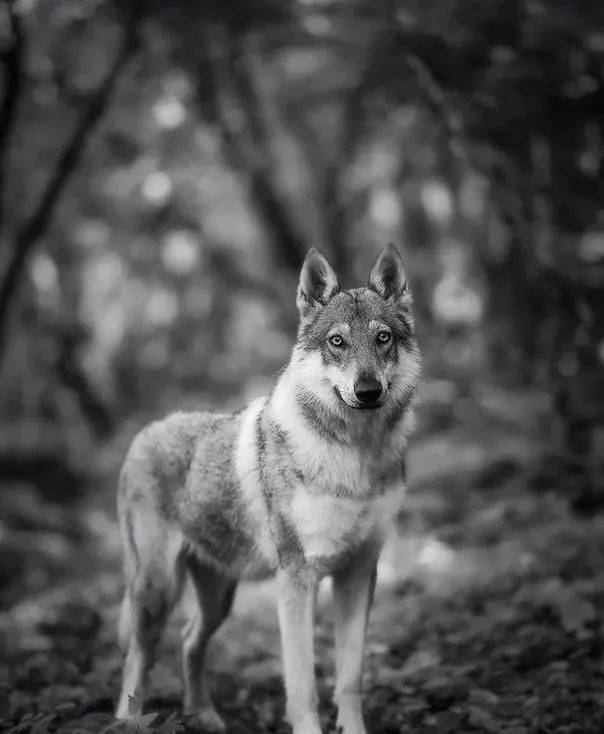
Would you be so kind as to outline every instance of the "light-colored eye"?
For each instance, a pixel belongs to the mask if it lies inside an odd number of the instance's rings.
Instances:
[[[382,344],[386,344],[390,342],[392,337],[390,332],[383,330],[377,334],[377,338],[378,342]]]
[[[333,334],[335,335],[330,336],[328,340],[330,344],[334,347],[339,348],[343,346],[344,345],[344,341],[342,337],[338,334]]]

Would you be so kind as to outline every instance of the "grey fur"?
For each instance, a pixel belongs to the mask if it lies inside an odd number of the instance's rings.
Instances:
[[[324,439],[337,443],[349,443],[350,439],[347,429],[346,423],[337,413],[330,411],[326,405],[317,400],[313,395],[311,390],[302,387],[296,393],[296,400],[304,416],[310,427],[318,433]]]
[[[289,363],[267,399],[235,414],[177,413],[142,430],[133,442],[122,469],[118,492],[118,512],[124,546],[126,587],[119,634],[127,648],[123,687],[117,715],[123,719],[140,714],[140,696],[133,695],[143,685],[161,629],[188,576],[192,580],[199,602],[199,612],[190,620],[183,637],[186,711],[198,711],[202,728],[222,731],[223,725],[212,704],[205,679],[204,663],[206,643],[230,610],[238,578],[277,574],[289,717],[296,734],[318,734],[312,665],[309,611],[317,581],[324,575],[333,575],[338,620],[343,624],[341,654],[350,669],[339,667],[336,697],[340,706],[338,721],[346,734],[365,734],[358,699],[348,696],[348,687],[360,687],[359,643],[375,586],[375,570],[391,500],[396,514],[398,488],[404,478],[404,443],[421,363],[410,308],[410,293],[399,256],[389,248],[377,260],[368,287],[339,292],[338,280],[323,256],[313,250],[302,270],[297,298],[301,316],[297,343]],[[383,401],[374,410],[358,410],[349,382],[362,373],[378,376],[383,387]],[[346,343],[336,349],[328,340],[333,330],[341,329]],[[393,335],[387,344],[376,338],[381,329]],[[294,670],[298,663],[302,672],[298,682]]]

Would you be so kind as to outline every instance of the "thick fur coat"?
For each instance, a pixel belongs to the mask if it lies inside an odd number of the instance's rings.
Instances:
[[[404,499],[404,458],[407,439],[413,424],[413,403],[421,365],[411,309],[411,295],[398,251],[391,245],[378,258],[366,288],[340,291],[335,274],[321,253],[311,249],[302,269],[297,297],[301,323],[290,360],[267,397],[256,400],[237,414],[179,413],[146,427],[135,439],[122,469],[118,494],[118,514],[124,543],[126,588],[119,634],[127,651],[122,694],[116,715],[125,719],[135,714],[145,679],[161,629],[188,573],[198,593],[199,615],[189,623],[183,638],[185,710],[197,713],[203,726],[217,730],[225,728],[210,699],[203,663],[207,641],[229,611],[238,579],[277,575],[278,607],[282,635],[288,718],[296,734],[318,734],[312,648],[312,608],[317,582],[327,574],[335,579],[338,723],[346,734],[364,734],[360,703],[362,647],[380,549]]]

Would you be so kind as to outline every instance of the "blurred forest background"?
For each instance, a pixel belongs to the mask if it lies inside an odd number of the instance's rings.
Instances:
[[[322,248],[347,285],[363,283],[378,248],[393,240],[403,252],[411,276],[426,367],[417,455],[443,466],[434,496],[459,475],[458,456],[470,457],[478,489],[512,481],[537,517],[545,495],[571,523],[604,507],[604,4],[599,0],[246,0],[4,0],[0,7],[0,582],[5,623],[22,602],[54,586],[106,552],[114,560],[113,484],[128,441],[144,421],[180,407],[235,407],[268,389],[275,372],[287,359],[295,331],[295,286],[299,267],[310,244]],[[17,698],[7,717],[40,714]],[[99,545],[91,557],[81,549],[92,537]],[[18,685],[5,670],[6,688]],[[496,451],[514,441],[514,451]]]

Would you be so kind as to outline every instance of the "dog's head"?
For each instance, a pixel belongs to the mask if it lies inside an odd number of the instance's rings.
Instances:
[[[379,255],[371,271],[367,287],[340,291],[337,276],[324,256],[316,248],[309,251],[302,267],[297,294],[297,305],[300,315],[297,349],[301,366],[306,369],[306,382],[312,381],[311,389],[320,398],[337,401],[353,409],[374,409],[408,402],[416,387],[421,368],[421,359],[415,335],[411,293],[401,257],[394,245],[388,245]]]

